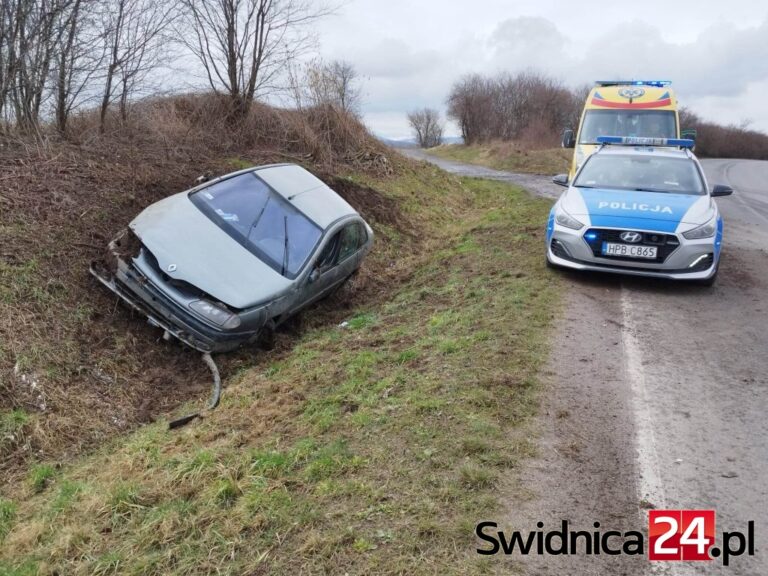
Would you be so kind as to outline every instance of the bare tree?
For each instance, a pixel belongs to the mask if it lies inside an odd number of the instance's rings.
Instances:
[[[167,0],[105,0],[103,16],[107,54],[107,61],[100,110],[100,130],[104,132],[108,107],[119,94],[121,118],[126,119],[128,100],[138,84],[151,71],[159,66],[164,56],[163,49],[167,43],[166,34],[176,15],[174,2]]]
[[[47,95],[46,89],[56,49],[64,32],[63,19],[69,8],[75,0],[3,0],[0,4],[0,92],[0,105],[6,118],[14,122],[24,131],[37,131],[42,107]],[[10,103],[12,111],[7,108]]]
[[[494,107],[493,89],[489,80],[476,74],[464,77],[454,84],[448,98],[448,116],[454,119],[459,126],[465,143],[470,144],[487,139],[489,127],[492,123],[491,117]]]
[[[328,7],[316,6],[308,0],[180,0],[186,8],[186,23],[192,37],[183,41],[202,65],[212,90],[228,94],[236,113],[245,114],[257,93],[274,88],[279,77],[295,57],[306,52],[315,41],[308,26],[332,11]]]
[[[454,84],[448,99],[448,115],[458,123],[466,144],[472,144],[494,139],[523,141],[532,146],[550,146],[556,143],[563,128],[577,126],[586,94],[583,88],[573,91],[562,86],[558,81],[536,72],[524,72],[516,75],[502,74],[495,77],[486,77],[478,75],[466,76]]]
[[[419,146],[423,148],[428,148],[440,145],[442,141],[443,131],[443,125],[441,121],[439,111],[425,107],[420,110],[415,110],[408,113],[408,121],[415,134]]]
[[[306,67],[304,86],[306,91],[307,99],[312,106],[329,104],[337,107],[345,112],[358,113],[361,99],[361,90],[359,86],[359,77],[353,65],[349,62],[337,60],[326,62],[319,60],[313,60]]]
[[[61,133],[65,132],[70,115],[74,108],[85,101],[83,97],[88,91],[94,89],[93,83],[97,81],[105,55],[102,32],[95,24],[94,20],[90,15],[98,5],[99,0],[74,0],[62,16],[63,33],[56,48],[57,55],[55,59],[53,74],[53,113],[57,130]]]

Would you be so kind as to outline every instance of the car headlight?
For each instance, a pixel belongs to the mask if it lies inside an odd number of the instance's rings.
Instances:
[[[241,322],[239,316],[224,308],[208,301],[204,300],[197,300],[190,303],[189,307],[208,320],[217,325],[225,329],[234,329],[240,326]]]
[[[571,216],[561,209],[557,212],[555,220],[558,224],[571,229],[577,230],[581,229],[584,225],[579,221]]]
[[[683,232],[683,236],[687,239],[691,240],[698,239],[709,238],[715,235],[717,228],[716,218],[712,218],[711,220],[689,231]]]

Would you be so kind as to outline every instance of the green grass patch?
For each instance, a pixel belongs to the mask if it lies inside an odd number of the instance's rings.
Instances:
[[[29,476],[29,482],[34,492],[42,492],[53,480],[56,475],[56,470],[52,465],[46,464],[40,464],[34,466],[31,470]]]
[[[14,521],[16,513],[16,507],[15,503],[0,496],[0,543],[3,540],[10,530]]]
[[[368,327],[373,325],[376,321],[376,316],[371,313],[360,313],[351,318],[348,322],[349,328],[356,330]]]
[[[0,411],[0,457],[7,450],[9,450],[16,446],[23,444],[26,435],[25,433],[31,419],[28,413],[21,409],[15,409],[8,411]]]

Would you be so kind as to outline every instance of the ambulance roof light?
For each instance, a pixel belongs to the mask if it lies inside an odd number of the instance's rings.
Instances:
[[[670,86],[672,82],[668,80],[610,80],[604,81],[596,81],[596,85],[603,87],[612,86],[628,85],[657,87],[661,88]]]
[[[627,146],[646,146],[669,147],[693,148],[695,140],[685,139],[656,138],[650,137],[631,137],[609,136],[599,136],[596,140],[598,144],[626,145]]]

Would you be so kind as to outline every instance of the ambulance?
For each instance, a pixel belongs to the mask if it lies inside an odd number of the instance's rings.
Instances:
[[[662,80],[632,80],[630,81],[598,81],[590,91],[582,114],[578,130],[575,135],[572,129],[566,129],[563,134],[562,147],[575,149],[568,177],[572,181],[578,169],[584,161],[598,146],[597,139],[602,136],[668,138],[680,138],[680,131],[677,99],[671,87],[671,82]]]

